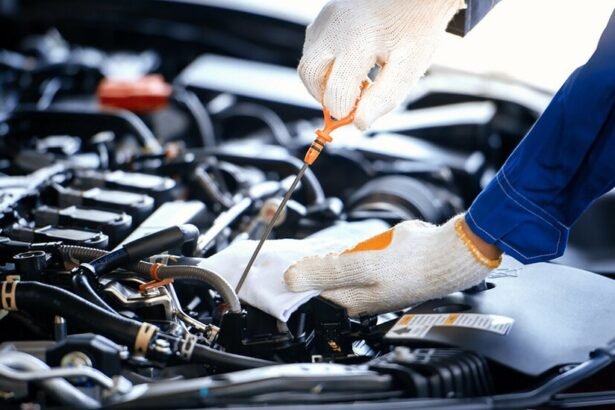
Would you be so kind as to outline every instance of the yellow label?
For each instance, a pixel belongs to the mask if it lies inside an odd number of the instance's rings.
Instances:
[[[453,325],[458,318],[459,318],[459,314],[450,314],[445,320],[443,324],[445,326],[449,326]]]
[[[410,322],[414,315],[412,314],[405,314],[398,322],[398,324],[402,325],[406,325]]]

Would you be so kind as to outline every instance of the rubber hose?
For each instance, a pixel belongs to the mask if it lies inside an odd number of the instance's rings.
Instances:
[[[252,166],[260,169],[266,172],[275,172],[281,175],[290,176],[298,173],[304,164],[302,160],[291,156],[287,157],[281,157],[276,154],[261,153],[257,156],[241,153],[226,151],[219,148],[209,148],[205,149],[195,149],[190,151],[195,155],[196,159],[201,160],[210,157],[214,157],[221,161],[231,162],[231,163],[242,166]],[[308,169],[301,181],[305,196],[307,205],[313,205],[322,203],[325,199],[325,195],[321,184],[312,170]]]
[[[189,224],[183,224],[168,227],[149,234],[126,243],[121,244],[117,248],[90,262],[90,269],[95,277],[97,277],[118,268],[128,266],[152,255],[180,246],[186,246],[190,244],[195,247],[200,233],[196,226]]]
[[[206,363],[222,367],[228,370],[240,370],[245,369],[258,368],[281,364],[261,359],[238,355],[226,352],[223,352],[216,350],[204,345],[196,345],[192,354],[192,362]]]
[[[43,310],[63,317],[68,321],[76,323],[87,329],[91,329],[115,342],[132,348],[141,323],[137,321],[113,314],[63,289],[37,282],[26,282],[18,281],[15,286],[15,297],[18,310],[30,311],[34,310],[38,311]],[[203,345],[196,345],[190,361],[213,365],[235,370],[269,366],[277,363],[255,358],[233,354],[216,350]]]
[[[205,282],[219,292],[225,302],[229,305],[229,309],[233,312],[241,312],[241,305],[238,296],[232,287],[225,279],[215,272],[200,267],[190,266],[175,265],[173,266],[162,266],[158,271],[159,278],[174,278],[193,279]],[[68,245],[60,247],[60,252],[63,258],[67,259],[76,264],[83,261],[87,262],[108,254],[104,250],[72,245]],[[150,272],[153,264],[142,261],[137,264],[129,267],[134,271],[150,279]]]
[[[15,286],[15,297],[17,309],[23,311],[44,311],[64,317],[68,321],[75,323],[85,329],[93,329],[98,333],[120,344],[125,345],[132,349],[141,323],[110,312],[88,301],[61,288],[37,282],[18,281]]]
[[[221,119],[225,119],[237,116],[242,116],[250,118],[254,118],[263,122],[270,130],[272,135],[277,143],[282,146],[287,148],[292,146],[293,140],[286,125],[276,112],[264,106],[252,103],[240,103],[232,106],[221,112],[218,116]]]
[[[112,313],[116,313],[114,309],[109,306],[96,292],[92,287],[87,277],[82,273],[77,273],[73,275],[72,280],[73,289],[75,290],[77,294],[92,303]]]
[[[206,109],[194,93],[183,88],[178,88],[173,95],[177,102],[183,105],[190,114],[201,137],[202,147],[212,147],[217,145],[214,129],[211,117]]]

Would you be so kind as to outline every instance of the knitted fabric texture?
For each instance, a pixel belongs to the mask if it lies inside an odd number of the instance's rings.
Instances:
[[[266,241],[238,295],[241,300],[285,322],[296,309],[321,292],[314,290],[302,292],[292,292],[284,285],[283,274],[291,264],[308,255],[323,255],[329,252],[340,252],[356,242],[370,237],[388,228],[387,224],[377,219],[359,222],[342,222],[301,240],[283,239]],[[249,259],[257,245],[257,240],[236,240],[230,246],[210,257],[201,261],[200,266],[218,273],[235,288]]]
[[[293,291],[320,290],[322,296],[346,308],[352,317],[366,312],[372,314],[398,310],[431,299],[443,297],[452,292],[465,289],[477,284],[489,274],[492,269],[479,262],[471,253],[455,230],[455,221],[463,216],[459,215],[440,227],[416,220],[403,222],[393,227],[393,237],[391,242],[385,249],[305,257],[289,267],[284,276],[287,287]]]
[[[450,20],[464,4],[464,0],[334,0],[327,3],[315,20],[307,29],[302,58],[297,71],[310,93],[320,102],[324,96],[325,104],[335,118],[341,118],[348,114],[360,93],[360,86],[376,63],[382,68],[373,84],[365,91],[355,115],[355,124],[362,129],[368,128],[374,120],[393,109],[401,103],[412,86],[426,70]],[[325,90],[325,76],[331,64],[333,65]]]

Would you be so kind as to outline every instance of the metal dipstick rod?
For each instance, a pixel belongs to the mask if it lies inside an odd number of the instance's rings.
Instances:
[[[312,165],[324,148],[326,144],[333,141],[329,133],[338,128],[350,124],[354,121],[354,116],[360,99],[369,82],[364,81],[361,86],[361,91],[350,113],[346,116],[338,120],[332,118],[329,111],[325,106],[323,96],[323,108],[324,124],[323,128],[316,131],[316,137],[307,151],[305,156],[303,165],[266,228],[241,276],[236,288],[236,293],[238,294],[248,275],[264,243],[268,238],[279,217],[296,188],[298,184],[310,165]],[[325,79],[326,83],[330,69]]]
[[[237,294],[238,294],[244,282],[262,247],[269,236],[279,216],[285,207],[290,198],[294,192],[299,182],[307,170],[309,165],[308,163],[304,163],[304,164],[295,178],[289,189],[285,195],[282,201],[277,208],[272,218],[268,224],[255,249],[244,270],[235,290]]]

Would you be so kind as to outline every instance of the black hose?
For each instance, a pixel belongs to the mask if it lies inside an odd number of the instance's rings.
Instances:
[[[196,94],[178,84],[174,84],[174,92],[173,97],[176,102],[184,106],[193,119],[201,139],[201,143],[204,148],[217,146],[216,137],[212,120],[209,113]],[[224,192],[229,192],[223,175],[220,170],[218,161],[215,160],[211,162],[212,168],[212,172],[216,179],[220,189]]]
[[[37,282],[18,281],[15,285],[15,303],[18,311],[44,311],[64,317],[69,323],[73,322],[85,329],[91,329],[117,343],[133,348],[137,334],[142,324],[141,322],[114,314],[82,298],[60,288]],[[196,345],[192,354],[190,361],[233,370],[254,368],[272,365],[277,363],[215,350],[203,345]],[[168,340],[179,341],[176,337],[164,335]]]
[[[610,345],[610,351],[603,349],[595,351],[590,359],[580,364],[572,369],[554,377],[542,385],[531,391],[494,396],[493,399],[493,409],[513,409],[537,407],[549,401],[558,393],[567,389],[584,380],[613,363],[614,359],[613,352],[613,345]]]
[[[199,161],[212,157],[241,166],[251,166],[269,172],[274,172],[284,176],[297,175],[305,163],[301,160],[291,156],[281,156],[277,153],[258,152],[258,156],[251,153],[241,153],[220,148],[209,148],[207,149],[195,149],[189,151],[194,155],[196,160]],[[307,205],[312,205],[322,203],[325,199],[324,191],[318,179],[311,169],[308,169],[302,179],[301,183],[304,191],[305,201]]]
[[[158,276],[161,278],[193,279],[205,282],[220,293],[225,302],[229,304],[229,309],[234,312],[241,311],[241,305],[238,297],[234,290],[223,277],[216,273],[197,266],[189,266],[173,265],[159,267]],[[60,247],[60,253],[63,259],[68,260],[76,265],[82,262],[89,262],[96,259],[100,260],[112,254],[112,253],[103,250],[79,246],[66,245]],[[145,261],[140,261],[125,267],[144,277],[149,279],[153,264]],[[96,304],[102,307],[103,306],[86,295],[82,295],[87,299]]]
[[[162,153],[163,149],[156,137],[139,116],[129,111],[123,110],[112,110],[108,109],[102,112],[98,108],[94,109],[81,107],[75,109],[69,108],[52,107],[46,110],[38,110],[35,105],[24,104],[18,109],[8,114],[6,120],[13,129],[18,129],[20,134],[37,135],[37,134],[52,135],[56,133],[64,135],[93,135],[101,131],[112,130],[135,136],[139,142],[149,153],[156,154]]]
[[[263,367],[280,364],[271,361],[219,351],[204,345],[196,345],[192,354],[192,362],[211,364],[215,366],[224,368],[226,370],[237,370]]]
[[[76,324],[83,329],[92,329],[104,336],[118,343],[132,348],[139,330],[141,323],[135,320],[126,318],[108,311],[80,297],[60,288],[38,282],[18,281],[15,286],[15,299],[18,310],[30,312],[35,311],[43,311],[64,317],[68,321]]]
[[[129,255],[124,247],[120,246],[119,248],[110,252],[106,252],[102,255],[93,260],[87,265],[83,265],[79,268],[83,270],[91,277],[96,278],[115,269],[128,265],[131,261]]]
[[[114,269],[137,263],[142,259],[186,244],[191,243],[195,246],[199,236],[199,230],[194,225],[184,224],[185,225],[172,226],[161,230],[124,244],[114,251],[104,254],[91,261],[87,269],[92,271],[92,274],[97,277]]]
[[[271,131],[272,135],[278,144],[287,148],[292,146],[293,141],[287,126],[276,112],[264,106],[252,103],[240,103],[232,106],[221,112],[218,116],[220,119],[224,119],[239,116],[254,118],[263,122]]]
[[[201,138],[202,147],[212,147],[217,146],[213,124],[208,112],[194,93],[184,88],[176,88],[173,97],[176,102],[184,106],[184,107],[191,116],[195,124]]]
[[[77,294],[92,303],[112,313],[116,313],[114,309],[109,306],[96,292],[92,287],[86,275],[82,272],[78,272],[72,275],[72,282],[73,288]]]

